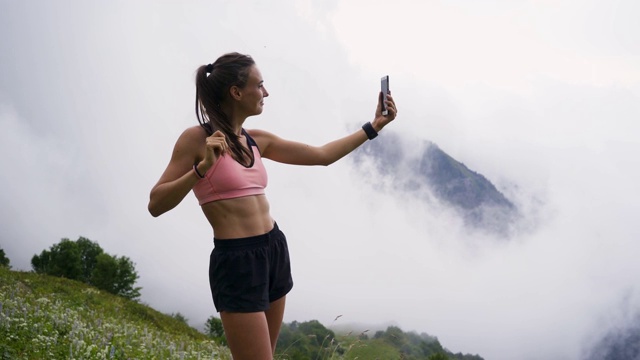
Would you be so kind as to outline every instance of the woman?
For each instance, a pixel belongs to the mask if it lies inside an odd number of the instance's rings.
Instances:
[[[261,158],[294,165],[328,165],[348,154],[369,139],[395,118],[397,111],[392,96],[387,96],[388,115],[382,116],[382,92],[379,98],[374,120],[352,134],[319,147],[286,140],[263,130],[245,130],[243,126],[247,117],[262,114],[264,98],[269,95],[264,86],[261,74],[250,56],[231,52],[220,57],[212,64],[200,66],[196,76],[196,114],[200,125],[187,128],[177,140],[169,164],[150,194],[149,211],[155,217],[175,207],[193,189],[205,216],[213,228],[215,249],[211,252],[209,276],[214,305],[220,314],[227,340],[234,359],[272,359],[283,317],[286,295],[293,287],[286,239],[269,213],[269,204],[264,193],[267,177]]]

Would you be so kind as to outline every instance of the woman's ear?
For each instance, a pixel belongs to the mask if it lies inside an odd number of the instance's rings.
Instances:
[[[229,90],[229,92],[232,98],[236,100],[240,100],[242,95],[241,90],[238,86],[231,86]]]

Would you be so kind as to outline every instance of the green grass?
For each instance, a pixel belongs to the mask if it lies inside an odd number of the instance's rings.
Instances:
[[[344,360],[351,360],[360,359],[364,360],[369,359],[401,359],[402,357],[399,351],[392,346],[380,340],[374,339],[367,340],[366,342],[358,341],[354,339],[343,339],[343,342],[350,344],[344,356]]]
[[[0,360],[9,359],[203,359],[232,359],[229,350],[216,344],[205,335],[174,318],[156,311],[145,305],[116,296],[75,281],[27,272],[15,272],[0,266]]]
[[[147,359],[168,360],[213,359],[232,360],[229,348],[217,344],[205,335],[176,318],[159,312],[145,305],[98,290],[81,282],[29,272],[10,271],[5,267],[0,267],[0,360],[71,359],[75,360],[90,359]],[[312,351],[312,355],[298,353],[297,347],[305,345],[308,335],[278,350],[275,358],[279,360],[335,360],[400,359],[404,357],[399,348],[382,339],[372,338],[364,339],[359,335],[337,335],[335,340],[325,337],[318,349]]]

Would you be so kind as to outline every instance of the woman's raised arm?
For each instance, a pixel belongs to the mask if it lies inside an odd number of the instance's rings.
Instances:
[[[283,139],[271,133],[261,130],[247,130],[258,144],[260,148],[262,156],[278,162],[296,165],[322,165],[326,166],[331,164],[345,156],[361,145],[368,139],[368,135],[363,129],[341,138],[330,142],[321,146],[313,146],[298,142]],[[374,130],[378,132],[396,118],[397,110],[393,98],[388,94],[386,105],[389,111],[387,115],[381,115],[381,107],[382,97],[380,92],[376,113],[374,120],[371,124]]]

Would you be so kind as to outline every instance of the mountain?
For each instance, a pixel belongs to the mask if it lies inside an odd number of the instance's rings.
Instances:
[[[640,314],[637,314],[634,321],[627,324],[621,324],[609,330],[599,341],[595,342],[589,350],[589,355],[584,359],[589,360],[640,360]]]
[[[500,192],[488,179],[451,157],[434,143],[428,141],[412,146],[408,145],[399,135],[392,132],[385,132],[384,135],[366,143],[355,152],[355,161],[360,164],[373,163],[375,170],[381,174],[392,178],[395,189],[406,191],[429,202],[433,198],[454,208],[467,226],[507,236],[511,225],[518,217],[518,208]]]

